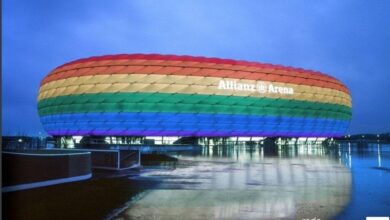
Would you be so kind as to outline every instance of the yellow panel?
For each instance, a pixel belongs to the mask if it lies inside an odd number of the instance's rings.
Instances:
[[[127,74],[117,74],[113,75],[97,75],[93,76],[73,77],[59,80],[48,83],[42,86],[42,91],[53,88],[72,85],[88,84],[107,83],[121,83],[126,82],[130,83],[134,82],[151,83],[159,83],[182,84],[191,85],[195,84],[200,85],[213,85],[217,86],[219,81],[223,78],[212,77],[190,76],[166,75],[158,75],[136,74],[131,74],[131,77]],[[336,94],[339,96],[345,97],[347,99],[351,98],[348,94],[334,89],[324,88],[313,86],[302,85],[283,83],[276,82],[272,82],[273,85],[278,86],[292,87],[294,91],[300,91],[304,92],[308,91],[311,93],[317,93],[330,95],[331,94]],[[254,80],[244,80],[228,79],[239,83],[243,83],[252,84],[257,82]],[[77,78],[77,80],[73,79]]]

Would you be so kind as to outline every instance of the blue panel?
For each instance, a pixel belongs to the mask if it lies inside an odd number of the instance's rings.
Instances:
[[[72,131],[76,130],[81,131],[107,130],[112,131],[154,131],[158,130],[169,131],[203,131],[223,133],[224,132],[273,132],[277,135],[279,133],[287,133],[292,131],[306,133],[343,133],[348,125],[349,121],[343,120],[295,117],[239,115],[223,114],[202,114],[180,113],[89,113],[87,114],[68,114],[44,116],[41,120],[45,129],[49,132],[63,130]]]

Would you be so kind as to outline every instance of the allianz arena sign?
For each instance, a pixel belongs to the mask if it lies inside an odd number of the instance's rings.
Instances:
[[[293,95],[294,93],[294,89],[290,87],[287,87],[277,86],[271,83],[259,82],[253,84],[247,83],[241,83],[236,81],[222,80],[221,80],[218,85],[218,89],[225,90],[242,91],[246,91],[264,93],[276,93],[289,95]]]

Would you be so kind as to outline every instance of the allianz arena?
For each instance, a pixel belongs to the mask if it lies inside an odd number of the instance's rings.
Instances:
[[[50,136],[166,136],[199,137],[331,137],[344,135],[351,119],[351,96],[346,86],[336,79],[322,73],[295,68],[252,62],[200,57],[148,54],[124,54],[93,57],[70,62],[58,67],[45,77],[41,83],[38,98],[38,110],[44,128]]]

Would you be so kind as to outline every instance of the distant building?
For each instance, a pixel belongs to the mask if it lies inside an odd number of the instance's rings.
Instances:
[[[37,149],[49,147],[46,145],[52,141],[52,138],[45,138],[26,136],[2,136],[2,149],[20,150],[27,149]]]

